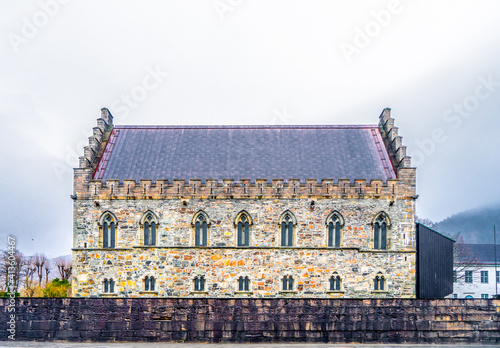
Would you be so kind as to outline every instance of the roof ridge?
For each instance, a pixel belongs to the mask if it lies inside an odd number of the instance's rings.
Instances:
[[[371,129],[378,128],[378,125],[115,125],[114,129]]]

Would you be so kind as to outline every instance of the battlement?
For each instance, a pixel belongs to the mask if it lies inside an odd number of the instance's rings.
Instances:
[[[379,129],[384,140],[387,149],[391,158],[392,163],[395,170],[403,168],[411,168],[411,157],[407,156],[406,151],[407,147],[402,144],[402,137],[398,135],[398,127],[395,127],[395,120],[391,116],[391,108],[385,108],[382,113],[379,117]]]
[[[93,135],[89,137],[89,145],[84,148],[84,155],[79,158],[79,168],[86,168],[93,167],[96,161],[96,156],[100,149],[104,136],[113,126],[113,117],[107,108],[101,108],[101,117],[97,121],[97,126],[93,128]]]
[[[265,179],[257,179],[254,183],[247,179],[236,180],[226,179],[220,181],[216,179],[208,179],[204,182],[200,179],[175,179],[171,181],[165,179],[154,182],[150,180],[123,180],[109,180],[105,182],[99,179],[90,181],[79,188],[75,193],[78,199],[230,199],[247,199],[280,198],[284,199],[309,198],[320,199],[324,198],[333,199],[338,198],[351,199],[372,198],[401,199],[414,198],[415,192],[413,187],[409,187],[399,179],[390,179],[385,183],[381,180],[373,180],[369,181],[357,179],[352,182],[348,179],[323,179],[319,181],[315,179],[306,179],[304,183],[297,179],[273,179],[271,182]]]

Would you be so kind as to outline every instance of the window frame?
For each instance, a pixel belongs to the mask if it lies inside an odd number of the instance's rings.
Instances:
[[[467,270],[465,271],[464,282],[468,284],[473,284],[473,271]]]
[[[385,277],[380,271],[374,278],[374,291],[387,291],[387,282]]]
[[[205,292],[205,288],[206,280],[204,276],[205,275],[197,275],[193,280],[193,286],[194,292]]]
[[[210,225],[211,225],[209,216],[205,211],[201,210],[194,214],[192,221],[193,233],[193,241],[192,245],[196,247],[205,247],[209,246]],[[200,218],[204,218],[201,221],[201,227],[200,224]]]
[[[293,247],[296,246],[297,222],[296,218],[292,211],[287,210],[281,214],[278,224],[279,232],[279,244],[281,248]],[[290,233],[290,228],[293,230]],[[286,222],[285,220],[288,218]]]
[[[482,284],[488,284],[489,282],[489,272],[487,271],[481,271],[480,275],[481,277],[480,281],[481,281]]]
[[[326,246],[330,248],[341,248],[343,244],[343,236],[344,220],[342,214],[337,211],[332,211],[327,217],[325,221],[326,229]],[[332,231],[330,231],[330,224],[332,224]],[[338,226],[338,231],[336,230]]]
[[[153,247],[158,245],[159,220],[157,215],[150,210],[147,210],[143,215],[139,223],[140,225],[140,245]],[[154,226],[154,235],[146,238],[147,229],[148,225],[155,225]],[[148,244],[146,239],[149,239],[149,244]],[[152,224],[150,222],[152,220]]]
[[[105,249],[113,249],[117,248],[118,240],[117,236],[118,226],[118,220],[115,215],[111,211],[106,211],[101,214],[99,221],[98,219],[99,237],[99,244],[100,248]],[[110,217],[111,221],[108,220]]]
[[[234,224],[235,234],[236,239],[234,244],[238,247],[247,247],[251,246],[252,240],[251,235],[252,237],[252,232],[253,220],[250,214],[245,210],[243,210],[236,214],[233,224]],[[242,223],[242,219],[246,220],[244,226]]]
[[[390,234],[391,222],[388,214],[382,211],[378,213],[375,217],[372,222],[373,230],[373,250],[390,250]]]

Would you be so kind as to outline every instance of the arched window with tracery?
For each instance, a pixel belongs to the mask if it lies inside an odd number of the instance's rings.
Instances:
[[[199,212],[195,215],[194,222],[194,229],[195,234],[194,238],[195,242],[195,246],[207,246],[208,244],[208,216],[203,212]]]
[[[147,212],[143,218],[143,244],[146,246],[152,246],[156,245],[157,237],[157,231],[158,223],[156,218],[152,212]]]
[[[389,223],[387,215],[384,213],[380,213],[377,217],[374,222],[374,249],[385,250],[387,249],[387,230]]]
[[[327,231],[328,247],[332,247],[339,248],[341,245],[342,239],[342,235],[343,219],[339,212],[332,212],[328,217],[326,221]]]
[[[238,215],[237,220],[237,245],[240,246],[249,246],[250,244],[250,224],[251,220],[247,213],[243,212]]]
[[[107,212],[101,217],[102,240],[102,248],[116,248],[116,218],[111,213]]]
[[[294,245],[294,236],[296,221],[294,215],[290,211],[286,211],[282,216],[280,220],[281,234],[281,246],[287,246],[289,247]]]

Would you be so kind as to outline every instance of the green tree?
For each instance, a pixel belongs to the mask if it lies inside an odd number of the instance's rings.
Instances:
[[[69,280],[63,279],[65,280],[59,280],[59,278],[56,278],[52,280],[52,281],[44,290],[43,288],[43,293],[44,297],[67,297],[67,293],[69,289],[71,286],[68,281]]]

